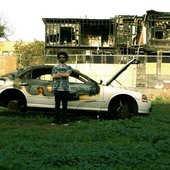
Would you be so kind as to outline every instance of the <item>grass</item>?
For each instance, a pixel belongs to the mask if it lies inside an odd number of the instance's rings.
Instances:
[[[79,117],[72,120],[69,126],[51,126],[50,123],[53,117],[52,115],[48,116],[45,114],[30,114],[24,115],[20,113],[15,114],[15,113],[3,110],[0,111],[0,169],[3,170],[26,170],[40,170],[38,169],[45,170],[61,169],[68,170],[101,170],[105,169],[110,170],[130,170],[134,169],[141,170],[145,169],[150,170],[165,170],[170,169],[170,105],[155,105],[151,115],[149,116],[136,116],[129,119],[121,120],[104,120],[102,121],[92,118]]]

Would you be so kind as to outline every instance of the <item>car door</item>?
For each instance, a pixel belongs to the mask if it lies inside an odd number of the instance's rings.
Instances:
[[[54,108],[54,96],[52,88],[52,84],[51,75],[49,74],[45,74],[47,75],[42,75],[39,77],[35,79],[30,79],[25,81],[25,82],[27,85],[25,87],[26,90],[28,95],[27,96],[27,105],[30,107],[41,107],[50,108]]]
[[[100,94],[100,87],[96,82],[91,79],[90,79],[82,74],[78,74],[77,76],[72,76],[69,78],[70,86],[70,100],[68,104],[68,108],[70,109],[83,110],[99,110],[102,101],[102,97]]]

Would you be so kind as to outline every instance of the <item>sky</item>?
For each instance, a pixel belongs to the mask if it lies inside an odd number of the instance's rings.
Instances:
[[[115,17],[117,15],[135,15],[142,16],[149,10],[153,10],[165,12],[170,12],[170,0],[153,1],[155,0],[145,0],[141,1],[133,0],[0,0],[0,22],[5,21],[7,26],[10,30],[8,38],[11,41],[33,41],[35,40],[44,41],[45,35],[45,26],[41,18],[79,18],[102,19],[107,19]]]

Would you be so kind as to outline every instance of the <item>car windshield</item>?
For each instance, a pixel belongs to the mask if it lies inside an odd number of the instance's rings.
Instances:
[[[19,69],[4,75],[2,75],[3,78],[7,77],[13,80],[19,75],[17,74],[19,74],[25,70],[27,69],[22,68],[20,69]]]

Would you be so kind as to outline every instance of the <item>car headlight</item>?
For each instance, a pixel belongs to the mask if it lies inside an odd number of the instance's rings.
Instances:
[[[4,80],[0,80],[0,86],[2,86],[6,83],[5,82]]]
[[[142,102],[148,102],[148,97],[144,94],[142,94]]]

